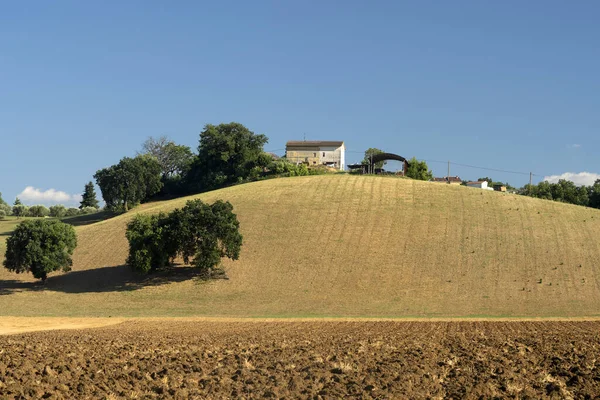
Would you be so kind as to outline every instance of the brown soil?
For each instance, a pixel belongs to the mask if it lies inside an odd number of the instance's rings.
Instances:
[[[0,337],[0,398],[263,398],[340,398],[593,398],[600,393],[600,322],[287,322],[136,321],[97,329],[37,332]]]

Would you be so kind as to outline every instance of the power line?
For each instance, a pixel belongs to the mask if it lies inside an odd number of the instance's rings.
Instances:
[[[513,171],[494,168],[484,167],[458,163],[445,161],[431,160],[421,159],[418,161],[424,161],[430,163],[437,163],[446,164],[450,163],[452,165],[460,166],[469,168],[485,170],[497,172],[516,174],[523,175],[528,175],[532,174],[534,176],[543,176],[541,175],[535,174],[528,172]]]
[[[466,164],[452,163],[451,161],[451,164],[459,166],[477,169],[487,170],[491,171],[507,173],[525,175],[530,175],[530,173],[514,171],[505,170],[492,168],[483,167],[467,165]],[[532,175],[536,176],[540,175],[534,174]]]

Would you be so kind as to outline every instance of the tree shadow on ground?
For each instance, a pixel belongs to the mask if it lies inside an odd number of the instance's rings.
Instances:
[[[65,217],[61,218],[61,221],[74,226],[82,226],[91,224],[99,222],[110,219],[117,216],[121,214],[116,212],[106,210],[90,214],[82,215],[71,217]]]
[[[196,278],[203,279],[205,274],[196,268],[188,266],[175,266],[166,268],[149,275],[141,275],[132,271],[131,267],[126,265],[110,266],[88,270],[74,271],[49,277],[44,284],[40,281],[30,282],[15,280],[0,280],[0,295],[9,295],[17,292],[40,291],[51,291],[75,294],[133,291],[146,287],[159,286],[175,282],[180,282]]]

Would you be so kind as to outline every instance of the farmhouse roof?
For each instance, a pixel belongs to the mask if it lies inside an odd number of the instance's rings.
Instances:
[[[329,146],[333,146],[338,147],[343,145],[345,143],[342,141],[289,141],[286,143],[286,147],[310,147]]]

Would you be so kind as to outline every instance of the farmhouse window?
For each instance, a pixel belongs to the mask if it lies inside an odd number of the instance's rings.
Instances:
[[[323,157],[325,157],[325,152],[323,152]]]

